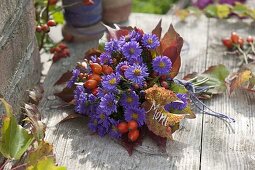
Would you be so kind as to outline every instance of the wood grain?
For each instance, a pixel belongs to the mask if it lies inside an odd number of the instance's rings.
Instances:
[[[255,95],[242,91],[238,91],[230,97],[226,94],[217,97],[207,103],[211,108],[219,112],[222,112],[236,119],[236,122],[230,125],[219,119],[214,117],[205,115],[203,123],[202,146],[201,165],[201,169],[255,169],[255,134],[254,130],[255,114]],[[233,59],[233,56],[223,56],[225,49],[222,45],[220,38],[229,36],[232,31],[237,31],[241,36],[246,36],[249,34],[254,35],[255,33],[254,29],[248,23],[233,19],[220,21],[221,20],[210,19],[209,24],[208,54],[206,65],[208,67],[217,64],[223,64],[227,66],[231,72],[237,70],[237,66],[238,60]]]

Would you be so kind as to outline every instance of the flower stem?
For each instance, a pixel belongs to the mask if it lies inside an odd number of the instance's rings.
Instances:
[[[239,52],[242,53],[242,54],[244,58],[245,63],[248,64],[248,59],[246,54],[240,47],[240,45],[238,45],[236,46]]]

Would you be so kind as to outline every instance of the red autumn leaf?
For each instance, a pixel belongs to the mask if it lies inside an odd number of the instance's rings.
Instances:
[[[166,152],[166,144],[167,138],[165,138],[158,136],[151,131],[148,130],[147,133],[150,138],[156,143],[161,150],[162,152]]]
[[[103,25],[106,27],[107,31],[107,40],[109,41],[111,39],[118,39],[122,36],[124,36],[128,35],[131,30],[133,30],[133,28],[129,26],[128,27],[126,26],[121,26],[120,28],[118,25],[116,29],[114,29],[106,25]]]
[[[63,74],[60,78],[61,79],[57,79],[59,80],[53,85],[59,85],[64,83],[68,81],[69,81],[72,76],[72,72],[68,70],[68,71]]]
[[[171,24],[168,30],[160,42],[160,50],[161,54],[166,56],[170,58],[172,62],[172,67],[170,75],[171,78],[174,78],[178,73],[181,65],[181,61],[180,57],[181,49],[183,45],[183,39],[174,29],[172,24]]]
[[[152,30],[152,34],[154,34],[160,39],[161,39],[162,27],[161,28],[162,19],[160,19],[160,20],[156,27]]]
[[[74,99],[74,95],[73,93],[75,89],[75,86],[72,86],[72,88],[69,88],[65,87],[61,92],[57,93],[54,94],[54,95],[59,97],[60,98],[64,101],[68,103],[72,101]]]
[[[85,54],[84,60],[85,59],[89,59],[92,57],[90,56],[95,56],[99,57],[102,52],[98,49],[96,48],[92,48],[88,50]]]
[[[140,134],[137,140],[133,142],[132,142],[128,139],[128,135],[127,133],[122,135],[120,143],[128,152],[130,156],[132,155],[133,151],[136,146],[141,145],[147,130],[145,127],[142,127],[140,130]]]

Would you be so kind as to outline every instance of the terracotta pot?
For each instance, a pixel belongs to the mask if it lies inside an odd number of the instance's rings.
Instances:
[[[122,22],[127,21],[129,16],[131,12],[132,0],[103,0],[103,21],[106,23],[118,23]]]
[[[66,23],[62,30],[62,34],[63,34],[65,40],[70,41],[76,41],[74,42],[85,41],[94,39],[98,39],[102,36],[105,29],[101,23],[100,22],[102,18],[102,0],[94,0],[94,5],[86,6],[80,3],[82,1],[80,0],[63,0],[64,14],[65,19]]]

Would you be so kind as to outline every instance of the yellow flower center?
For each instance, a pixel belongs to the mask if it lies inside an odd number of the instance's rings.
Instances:
[[[165,63],[164,62],[160,62],[159,65],[160,68],[164,68],[165,67]]]
[[[130,48],[129,52],[130,50],[130,54],[134,54],[135,50],[132,48]]]
[[[138,114],[137,113],[133,113],[132,116],[133,119],[136,120],[138,119]]]
[[[113,79],[109,80],[109,82],[112,86],[113,85],[116,83],[116,78],[111,78]]]
[[[135,69],[134,72],[135,75],[138,76],[141,74],[141,70],[137,69]]]
[[[131,103],[133,101],[132,97],[127,97],[127,99],[126,99],[128,103]]]
[[[101,114],[100,117],[100,119],[104,120],[105,119],[105,115],[103,114]]]
[[[152,44],[153,42],[153,40],[152,39],[148,39],[147,42],[148,44]]]

